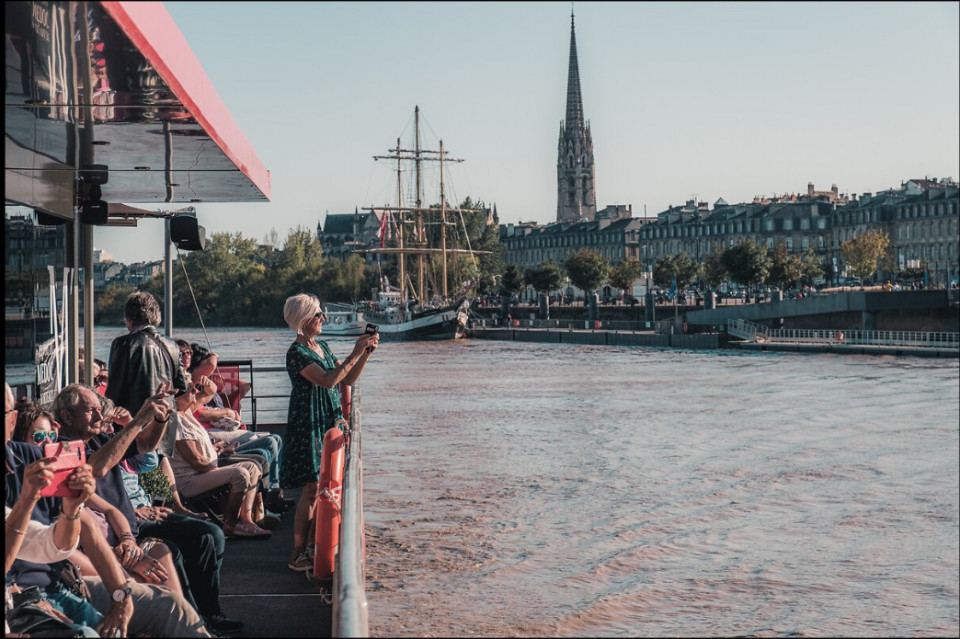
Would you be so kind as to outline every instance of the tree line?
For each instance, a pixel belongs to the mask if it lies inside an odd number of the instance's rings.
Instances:
[[[178,254],[173,273],[173,313],[178,326],[285,326],[281,311],[287,297],[301,292],[314,293],[323,302],[353,302],[370,298],[384,278],[396,282],[396,258],[388,257],[369,263],[356,253],[345,260],[325,257],[319,239],[308,229],[299,227],[290,231],[278,250],[275,230],[270,244],[261,244],[238,233],[213,233],[203,250]],[[625,260],[613,267],[607,258],[589,248],[573,252],[560,265],[550,260],[521,272],[515,265],[505,266],[496,226],[484,224],[479,215],[468,220],[464,236],[451,238],[455,246],[468,246],[481,252],[476,260],[456,259],[449,269],[465,283],[465,293],[482,296],[517,294],[529,285],[540,294],[560,290],[566,278],[582,291],[596,291],[606,283],[627,293],[644,272],[638,260]],[[810,283],[833,270],[830,264],[823,264],[811,248],[801,255],[790,253],[782,242],[770,251],[749,239],[725,250],[714,249],[699,264],[684,253],[660,258],[653,267],[653,282],[666,289],[675,281],[679,291],[697,282],[714,289],[727,280],[745,286],[764,284],[788,288],[799,283]],[[893,261],[886,252],[890,240],[883,232],[871,231],[845,242],[840,250],[851,274],[864,280]],[[122,325],[124,300],[138,287],[129,284],[111,284],[101,293],[96,302],[95,324]],[[139,286],[164,301],[164,278],[162,274]],[[461,208],[474,206],[468,197]]]
[[[751,239],[723,250],[716,247],[699,264],[684,252],[659,258],[653,266],[652,276],[654,285],[664,288],[675,286],[679,291],[698,283],[714,290],[726,281],[748,287],[763,284],[787,289],[802,284],[811,285],[821,277],[834,275],[832,264],[823,263],[811,246],[802,254],[790,253],[782,240],[770,251]],[[561,266],[550,259],[521,273],[514,265],[507,267],[502,277],[503,293],[517,294],[528,285],[539,293],[548,295],[561,287],[566,276],[575,287],[587,292],[596,291],[606,283],[627,293],[644,271],[639,261],[628,259],[613,267],[605,256],[590,249],[582,249],[569,255]],[[864,281],[874,275],[878,268],[892,270],[893,260],[887,251],[890,244],[889,238],[883,231],[870,231],[841,244],[841,254],[850,273]]]

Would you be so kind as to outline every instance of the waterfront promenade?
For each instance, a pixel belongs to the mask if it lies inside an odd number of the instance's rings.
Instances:
[[[960,351],[955,344],[944,344],[932,347],[909,344],[840,342],[836,340],[779,342],[773,341],[760,342],[732,337],[726,333],[662,333],[649,330],[639,331],[603,328],[604,323],[600,321],[600,328],[586,328],[586,322],[577,322],[585,328],[549,328],[538,326],[536,320],[528,320],[517,327],[475,326],[468,334],[470,338],[529,342],[634,347],[670,348],[692,350],[705,350],[725,348],[777,352],[820,353],[930,357],[960,357]]]

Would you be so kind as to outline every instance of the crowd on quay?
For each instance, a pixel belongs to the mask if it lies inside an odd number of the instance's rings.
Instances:
[[[229,538],[269,538],[285,512],[297,505],[295,546],[289,569],[300,571],[312,570],[308,529],[313,504],[284,499],[281,483],[317,497],[309,484],[318,482],[319,446],[314,447],[316,465],[300,458],[285,475],[285,439],[273,434],[247,431],[238,403],[251,387],[239,382],[232,396],[224,393],[215,354],[195,344],[159,335],[160,306],[150,293],[136,292],[126,301],[125,316],[128,333],[112,342],[109,363],[94,361],[94,385],[68,384],[47,407],[14,395],[5,383],[6,504],[5,517],[5,636],[56,637],[99,636],[218,637],[243,631],[244,623],[224,615],[220,605],[220,573]],[[355,381],[378,338],[362,337],[344,364],[313,340],[322,322],[315,311],[309,319],[297,316],[298,341],[302,341],[300,324],[312,325],[311,344],[326,355],[319,367],[330,367],[330,375],[317,375],[307,360],[297,362],[291,372],[330,401],[340,381]],[[291,448],[302,455],[303,439],[311,446],[338,417],[331,404],[302,397],[291,404],[291,423],[302,423],[304,430],[293,437]],[[228,485],[220,523],[187,507],[192,497]],[[299,420],[296,414],[304,398],[310,404],[323,404],[326,408]],[[304,434],[313,424],[318,432]]]

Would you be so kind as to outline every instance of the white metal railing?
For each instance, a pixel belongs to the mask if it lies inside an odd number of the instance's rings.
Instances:
[[[943,348],[960,348],[960,332],[885,331],[846,330],[826,329],[771,329],[759,324],[740,319],[728,321],[727,332],[737,338],[762,342],[828,344],[838,344]]]
[[[354,385],[350,421],[350,436],[344,468],[342,515],[339,544],[336,556],[336,567],[334,574],[332,629],[332,637],[369,637],[368,606],[365,591],[365,547],[363,505],[363,478],[361,448],[361,399],[359,387]]]

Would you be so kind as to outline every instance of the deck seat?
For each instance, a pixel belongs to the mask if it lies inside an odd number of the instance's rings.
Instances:
[[[223,501],[229,493],[231,488],[231,484],[226,483],[217,487],[190,497],[186,497],[183,493],[179,493],[182,502],[185,507],[193,511],[207,514],[212,522],[223,528],[224,524],[222,505]]]

